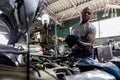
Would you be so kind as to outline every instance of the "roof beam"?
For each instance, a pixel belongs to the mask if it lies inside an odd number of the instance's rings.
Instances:
[[[109,4],[107,5],[106,6],[106,7],[118,9],[120,9],[120,5],[115,5]]]
[[[79,14],[71,17],[66,18],[61,20],[61,22],[64,21],[74,18],[76,18],[80,16]]]
[[[77,9],[82,9],[87,6],[89,6],[91,5],[89,4],[94,5],[95,2],[98,3],[102,0],[93,0],[91,1],[77,6]],[[62,11],[60,11],[60,12],[55,15],[57,15],[65,13],[70,13],[75,10],[75,7],[71,8],[70,8],[66,10]],[[101,4],[100,6],[102,7]]]
[[[76,11],[75,11],[71,14],[70,18],[72,18]]]
[[[55,17],[51,16],[50,17],[51,19],[58,24],[61,25],[61,24]]]
[[[57,12],[54,13],[57,14],[58,14],[62,12],[67,11],[73,8],[75,8],[83,4],[84,3],[80,3],[79,5],[75,7],[73,5],[71,8],[67,8],[63,10],[61,10]],[[85,3],[87,3],[93,0],[90,0]]]
[[[43,3],[47,6],[53,4],[58,1],[60,0],[51,0],[50,2],[46,0],[43,0],[47,2],[45,3]]]
[[[103,0],[92,0],[92,1],[85,3],[81,5],[79,5],[78,4],[77,9],[74,7],[64,11],[60,12],[57,14],[55,15],[60,15],[64,13],[69,14],[73,13],[73,11],[80,11],[78,13],[82,12],[79,10],[82,10],[84,7],[94,5],[97,3],[102,2],[100,1],[105,1]],[[64,19],[62,19],[62,21],[67,20],[72,18],[79,17],[80,14],[76,15],[72,16],[73,17],[68,16],[68,18]],[[104,5],[99,5],[99,8],[101,8],[105,5],[103,4]]]
[[[61,18],[60,17],[60,21],[61,21],[66,14],[63,14]]]
[[[75,3],[71,0],[69,0],[70,3],[75,7],[76,7]]]
[[[44,5],[45,9],[43,9],[43,11],[44,13],[46,9],[47,11],[47,12],[55,16],[55,14],[49,9],[48,9],[46,5]]]

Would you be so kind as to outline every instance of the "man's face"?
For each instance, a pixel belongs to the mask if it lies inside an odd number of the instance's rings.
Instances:
[[[89,21],[92,15],[92,11],[88,8],[86,10],[85,8],[82,12],[82,18],[83,22],[85,22]]]

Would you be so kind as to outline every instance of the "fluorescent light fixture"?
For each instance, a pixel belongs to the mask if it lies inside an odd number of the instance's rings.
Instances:
[[[50,20],[50,18],[48,14],[43,14],[41,18],[42,19],[42,23],[44,26],[45,23],[49,24]]]

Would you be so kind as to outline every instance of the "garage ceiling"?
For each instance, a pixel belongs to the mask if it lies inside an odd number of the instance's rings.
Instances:
[[[63,21],[69,20],[74,18],[79,17],[80,14],[82,9],[86,7],[90,7],[93,11],[98,12],[96,11],[104,10],[105,13],[109,12],[109,11],[111,8],[113,12],[113,9],[120,9],[120,0],[44,0],[44,9],[43,7],[42,13],[48,13],[50,15],[51,19],[52,19],[57,22],[60,23]],[[40,24],[41,22],[39,21],[35,21],[37,22],[32,25],[39,27],[41,24]]]
[[[80,14],[82,9],[86,7],[90,7],[93,11],[106,10],[112,8],[118,8],[120,9],[119,3],[120,5],[120,0],[44,0],[44,6],[43,13],[48,13],[51,17],[52,18],[57,21],[59,22],[67,20],[74,18],[79,17]]]

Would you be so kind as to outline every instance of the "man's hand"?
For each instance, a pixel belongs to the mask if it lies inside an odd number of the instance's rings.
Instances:
[[[59,42],[64,42],[64,38],[60,37],[58,39]]]

